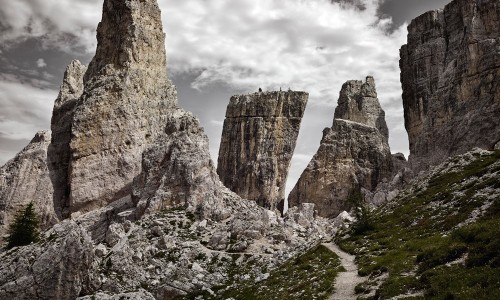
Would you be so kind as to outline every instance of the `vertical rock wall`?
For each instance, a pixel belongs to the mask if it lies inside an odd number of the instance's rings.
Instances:
[[[496,0],[454,0],[442,10],[430,11],[413,20],[408,27],[408,44],[401,47],[400,56],[401,79],[403,90],[403,98],[405,125],[408,132],[410,145],[410,162],[415,170],[421,170],[444,161],[447,157],[468,151],[474,147],[491,148],[500,140],[500,34],[499,28],[500,3]]]
[[[69,178],[69,213],[77,211],[88,211],[130,194],[133,180],[141,171],[142,154],[149,144],[162,132],[165,125],[165,116],[170,109],[176,106],[176,92],[167,77],[165,49],[160,10],[155,0],[104,0],[102,20],[97,29],[98,44],[95,56],[89,65],[84,78],[84,92],[76,105],[71,126],[71,132]]]
[[[53,199],[55,212],[60,219],[69,213],[69,196],[68,171],[70,160],[70,154],[71,128],[74,110],[78,100],[83,92],[83,77],[87,68],[75,59],[66,69],[58,97],[55,101],[51,123],[52,136],[50,145],[48,149],[47,160],[50,176],[54,191]]]
[[[285,196],[285,186],[289,167],[298,135],[301,122],[308,99],[308,93],[291,91],[285,92],[262,92],[246,95],[232,97],[227,109],[219,152],[217,172],[224,184],[230,189],[243,198],[256,201],[260,205],[268,209],[282,208]]]
[[[323,137],[318,150],[304,171],[288,197],[290,207],[305,203],[314,203],[319,215],[323,217],[335,217],[344,210],[350,209],[353,204],[351,200],[355,193],[374,190],[381,180],[391,175],[392,167],[392,159],[388,143],[388,136],[384,112],[381,108],[377,96],[374,79],[368,76],[365,82],[359,81],[348,81],[342,87],[332,127],[323,130]]]

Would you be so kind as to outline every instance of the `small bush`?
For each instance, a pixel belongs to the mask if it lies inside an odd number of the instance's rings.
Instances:
[[[7,242],[7,248],[9,249],[18,246],[23,246],[28,245],[33,242],[37,242],[39,239],[39,224],[37,216],[34,209],[33,203],[32,202],[27,205],[25,209],[18,212],[13,223],[10,225],[8,233]]]

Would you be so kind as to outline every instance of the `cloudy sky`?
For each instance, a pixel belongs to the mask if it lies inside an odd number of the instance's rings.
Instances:
[[[287,189],[291,189],[319,145],[323,128],[331,126],[334,110],[342,83],[350,79],[364,79],[368,74],[375,77],[380,101],[386,113],[390,134],[391,151],[408,154],[408,143],[404,126],[398,63],[400,46],[406,42],[406,27],[410,20],[428,10],[442,8],[449,0],[181,0],[159,0],[166,36],[169,75],[177,86],[180,105],[198,115],[209,137],[212,156],[216,162],[225,109],[231,95],[256,91],[259,87],[265,90],[282,89],[303,90],[310,93],[310,100],[303,121],[293,161]],[[52,108],[66,65],[73,59],[80,59],[85,65],[91,60],[96,46],[95,31],[101,16],[102,0],[0,0],[0,166],[25,146],[38,130],[49,129]]]

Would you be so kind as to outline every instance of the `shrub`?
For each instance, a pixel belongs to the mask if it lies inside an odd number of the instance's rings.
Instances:
[[[17,214],[14,221],[9,228],[7,240],[7,248],[9,249],[18,246],[22,246],[27,245],[33,242],[37,242],[39,237],[39,230],[38,232],[39,225],[38,218],[35,212],[33,203],[31,201],[24,210],[20,210]]]
[[[348,201],[355,209],[355,214],[357,221],[354,225],[353,228],[354,233],[359,235],[364,233],[373,229],[372,219],[370,211],[368,207],[364,201],[363,196],[359,188],[354,188],[351,192],[349,196]]]

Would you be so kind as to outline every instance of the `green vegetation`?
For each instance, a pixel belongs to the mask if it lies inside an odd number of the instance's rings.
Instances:
[[[430,178],[427,187],[412,193],[404,194],[390,204],[375,211],[372,216],[372,228],[363,232],[356,229],[344,232],[337,237],[337,243],[346,251],[356,255],[361,276],[371,275],[372,282],[358,286],[356,290],[360,293],[365,293],[370,288],[375,288],[374,278],[386,272],[388,277],[376,292],[376,297],[383,299],[405,294],[423,293],[423,297],[430,299],[500,299],[500,199],[485,196],[480,190],[500,188],[500,163],[500,151],[496,151],[493,155],[479,157],[462,169],[455,168],[446,174],[440,174]],[[466,222],[474,213],[484,210],[474,222]]]
[[[333,284],[338,272],[344,271],[338,258],[335,254],[320,244],[306,253],[296,258],[290,260],[278,268],[270,272],[268,278],[258,283],[253,280],[249,280],[237,283],[230,286],[214,288],[215,295],[211,295],[206,291],[200,291],[177,299],[195,299],[199,296],[203,296],[203,299],[227,299],[232,297],[237,300],[267,300],[271,299],[276,300],[284,299],[289,300],[298,299],[327,299],[333,292]],[[242,275],[241,269],[239,274]]]
[[[371,214],[369,209],[363,199],[361,191],[359,186],[351,191],[348,201],[352,204],[355,209],[355,216],[358,221],[353,225],[353,231],[357,234],[361,234],[372,229],[373,229],[372,220]]]
[[[32,202],[27,205],[25,209],[18,212],[13,223],[9,226],[8,236],[6,240],[7,242],[7,249],[9,249],[18,246],[23,246],[28,245],[33,242],[37,242],[39,239],[39,224],[37,216],[34,209],[33,203]]]

